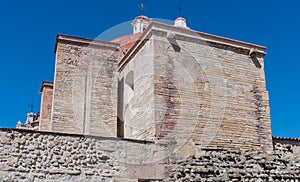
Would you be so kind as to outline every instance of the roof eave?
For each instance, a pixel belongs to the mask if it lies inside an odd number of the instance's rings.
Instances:
[[[157,22],[151,22],[144,32],[143,32],[139,38],[131,48],[124,56],[119,63],[119,70],[121,70],[131,57],[133,57],[136,52],[142,47],[141,45],[145,43],[148,39],[150,36],[152,31],[155,30],[166,32],[170,31],[174,31],[175,35],[187,37],[189,38],[200,39],[204,41],[210,42],[222,45],[230,46],[236,48],[244,49],[250,52],[251,49],[255,49],[259,54],[265,55],[266,54],[265,50],[266,48],[267,47],[254,44],[236,40],[210,34],[196,31],[185,28],[177,27],[170,25]]]
[[[52,87],[53,89],[53,82],[48,81],[44,81],[43,80],[42,85],[40,89],[40,92],[38,93],[42,93],[44,87],[49,86],[47,87]]]
[[[89,45],[94,46],[105,47],[118,50],[120,49],[120,44],[116,43],[109,42],[84,38],[73,36],[66,35],[62,34],[58,34],[56,37],[56,41],[54,49],[54,53],[56,53],[59,41],[60,42],[64,42],[75,43],[83,45]]]

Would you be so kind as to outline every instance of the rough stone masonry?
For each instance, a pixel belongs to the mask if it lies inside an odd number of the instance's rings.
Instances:
[[[266,88],[264,69],[264,47],[221,38],[211,35],[192,31],[188,29],[153,22],[143,33],[137,43],[121,60],[119,64],[119,78],[124,84],[124,94],[122,104],[117,106],[123,111],[122,118],[125,128],[125,136],[138,139],[153,139],[173,141],[180,144],[188,139],[191,145],[197,144],[205,148],[239,149],[244,150],[254,149],[268,152],[272,151],[272,144],[268,95]],[[134,89],[126,82],[127,78],[134,78]],[[126,133],[126,128],[133,128],[135,132]],[[255,55],[249,53],[253,49],[257,49]]]
[[[0,129],[0,181],[44,181],[136,181],[243,181],[300,181],[300,153],[296,152],[300,150],[300,141],[289,144],[284,143],[280,140],[274,140],[273,145],[275,151],[271,154],[267,154],[261,151],[247,151],[243,153],[238,150],[223,150],[199,149],[192,156],[184,157],[172,154],[166,144],[156,144],[152,142],[111,138],[55,133],[13,129]]]
[[[151,21],[146,16],[136,17],[133,23],[134,30],[139,26],[145,27],[135,34],[122,37],[112,42],[107,42],[63,35],[57,35],[55,50],[56,55],[54,81],[52,87],[44,84],[41,89],[42,93],[40,126],[40,130],[47,131],[109,137],[120,137],[143,140],[159,141],[171,141],[179,146],[188,141],[192,146],[199,145],[205,148],[216,148],[231,149],[272,151],[272,143],[268,94],[265,81],[264,64],[265,47],[194,31],[186,27],[182,18],[176,21],[174,26]]]
[[[0,180],[6,181],[160,181],[300,181],[300,139],[271,137],[271,129],[269,101],[264,70],[265,47],[191,30],[187,27],[185,19],[181,17],[175,20],[174,26],[152,21],[144,16],[139,16],[132,22],[134,34],[118,38],[110,42],[95,40],[58,34],[55,49],[56,54],[54,82],[44,82],[41,91],[42,95],[41,108],[39,122],[39,131],[8,129],[0,129]]]

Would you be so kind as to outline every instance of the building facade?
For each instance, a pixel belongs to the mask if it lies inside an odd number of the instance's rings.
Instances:
[[[39,124],[39,130],[46,131],[99,136],[104,136],[153,141],[166,141],[180,146],[187,143],[207,148],[251,149],[267,151],[272,151],[272,145],[270,119],[270,111],[264,71],[264,63],[265,47],[213,35],[192,30],[187,27],[186,20],[180,17],[175,20],[173,26],[153,21],[145,16],[139,16],[132,22],[133,34],[118,38],[110,42],[82,38],[64,35],[57,35],[55,49],[56,57],[54,83],[44,82],[41,89],[42,97]]]
[[[57,34],[55,49],[56,54],[54,82],[43,82],[41,89],[41,104],[39,114],[29,113],[25,124],[18,122],[17,129],[0,129],[0,181],[101,181],[131,182],[160,181],[300,181],[300,139],[283,138],[271,136],[269,103],[264,70],[265,47],[191,30],[183,17],[177,18],[172,25],[155,22],[145,16],[139,16],[132,22],[133,34],[118,38],[108,42]]]

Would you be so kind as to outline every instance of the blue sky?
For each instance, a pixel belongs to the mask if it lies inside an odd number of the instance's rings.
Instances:
[[[120,23],[131,20],[140,15],[139,4],[143,3],[148,7],[145,13],[148,17],[174,20],[178,17],[177,0],[132,0],[128,1],[114,0],[109,1],[89,0],[85,1],[79,0],[48,0],[40,1],[36,0],[18,1],[11,0],[0,2],[0,19],[1,25],[0,29],[1,43],[0,48],[1,56],[0,77],[1,81],[0,100],[0,127],[14,127],[18,120],[25,121],[26,113],[30,111],[29,104],[34,103],[37,107],[33,110],[38,112],[40,100],[39,90],[43,80],[53,81],[54,63],[55,59],[54,48],[56,34],[65,34],[89,38],[94,38],[109,28]],[[195,30],[266,46],[268,53],[265,57],[265,67],[267,82],[270,98],[272,129],[274,136],[295,137],[300,138],[300,121],[299,117],[300,109],[299,105],[300,101],[300,56],[299,52],[300,30],[300,1],[296,0],[275,1],[269,0],[253,0],[249,1],[227,0],[180,0],[183,8],[182,14],[187,20],[188,26]]]

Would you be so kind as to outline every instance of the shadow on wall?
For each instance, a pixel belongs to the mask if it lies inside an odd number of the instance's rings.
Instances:
[[[261,63],[260,65],[259,61],[256,56],[252,55],[251,54],[251,59],[255,66],[260,69],[261,67],[262,69]]]

